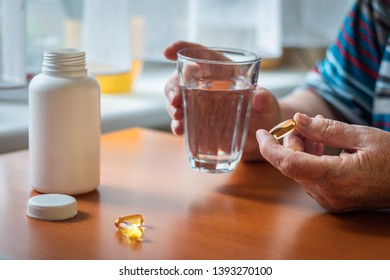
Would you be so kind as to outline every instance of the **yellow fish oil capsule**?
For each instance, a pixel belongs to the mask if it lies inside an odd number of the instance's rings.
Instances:
[[[121,233],[125,236],[133,240],[140,240],[143,236],[144,231],[142,227],[137,226],[136,224],[132,224],[130,225],[126,223],[119,223],[118,228]]]
[[[286,120],[277,125],[269,131],[276,139],[278,139],[282,138],[290,133],[295,130],[296,125],[293,119],[289,119],[287,120]]]
[[[115,226],[118,227],[120,223],[125,223],[131,225],[133,224],[138,226],[139,228],[145,222],[144,217],[140,214],[132,214],[130,215],[122,216],[116,219],[115,222]]]
[[[122,216],[120,217],[115,220],[115,225],[121,233],[123,235],[132,240],[140,240],[143,236],[144,230],[142,226],[144,222],[145,221],[143,216],[139,214],[130,214],[132,215],[128,215]]]

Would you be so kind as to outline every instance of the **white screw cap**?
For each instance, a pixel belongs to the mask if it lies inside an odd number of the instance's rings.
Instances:
[[[71,196],[62,194],[44,194],[31,197],[28,201],[27,208],[27,216],[31,218],[51,221],[55,221],[64,220],[72,218],[78,214],[77,203],[75,198]]]

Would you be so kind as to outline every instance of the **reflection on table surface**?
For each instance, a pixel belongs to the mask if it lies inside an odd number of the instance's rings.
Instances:
[[[28,198],[35,194],[28,185],[28,150],[0,155],[0,254],[3,258],[22,259],[390,259],[390,211],[362,212],[335,215],[328,213],[316,204],[297,183],[285,177],[267,163],[240,163],[236,171],[228,174],[202,174],[190,169],[184,147],[183,139],[167,133],[136,128],[102,135],[101,184],[97,191],[77,197],[79,213],[75,218],[61,222],[48,222],[27,218],[25,213]],[[116,217],[132,213],[141,213],[145,218],[144,240],[140,242],[132,241],[119,234],[114,224]]]

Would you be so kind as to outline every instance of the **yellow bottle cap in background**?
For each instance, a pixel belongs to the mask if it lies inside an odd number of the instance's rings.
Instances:
[[[142,69],[142,61],[133,61],[131,70],[127,72],[123,73],[108,74],[102,75],[96,74],[95,77],[99,83],[101,88],[101,93],[114,94],[121,94],[128,93],[132,91],[132,87],[135,80],[139,75]]]

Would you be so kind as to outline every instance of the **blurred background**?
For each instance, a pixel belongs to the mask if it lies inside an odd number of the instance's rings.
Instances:
[[[109,1],[95,0],[26,0],[27,15],[28,57],[29,72],[39,71],[43,47],[86,47],[91,48],[85,40],[100,41],[97,37],[107,35],[104,30],[96,30],[96,37],[83,34],[86,29],[100,28],[102,24],[111,26],[111,33],[117,33],[125,41],[130,40],[129,50],[133,58],[148,61],[164,61],[162,53],[166,46],[177,40],[195,41],[210,46],[224,46],[248,49],[257,52],[265,59],[279,59],[283,54],[283,49],[288,48],[318,49],[325,48],[332,42],[348,9],[354,1],[350,0],[163,0],[113,0]],[[126,29],[119,30],[117,25],[118,17],[128,18],[128,34],[124,34]],[[95,17],[91,17],[89,13],[95,13]],[[104,5],[104,10],[98,7]],[[104,41],[109,38],[99,38]],[[115,46],[110,42],[111,48]],[[128,9],[127,13],[123,8]]]
[[[307,71],[324,56],[326,49],[334,40],[344,17],[355,0],[142,0],[0,0],[0,153],[25,148],[28,144],[28,84],[31,78],[41,71],[42,56],[44,48],[79,48],[86,51],[89,72],[97,78],[101,86],[102,133],[135,126],[141,126],[169,130],[169,118],[165,109],[164,85],[175,69],[175,63],[167,61],[163,56],[164,49],[173,42],[179,40],[195,41],[210,47],[221,46],[251,50],[263,57],[259,79],[259,85],[269,88],[277,97],[287,94],[303,80]]]

